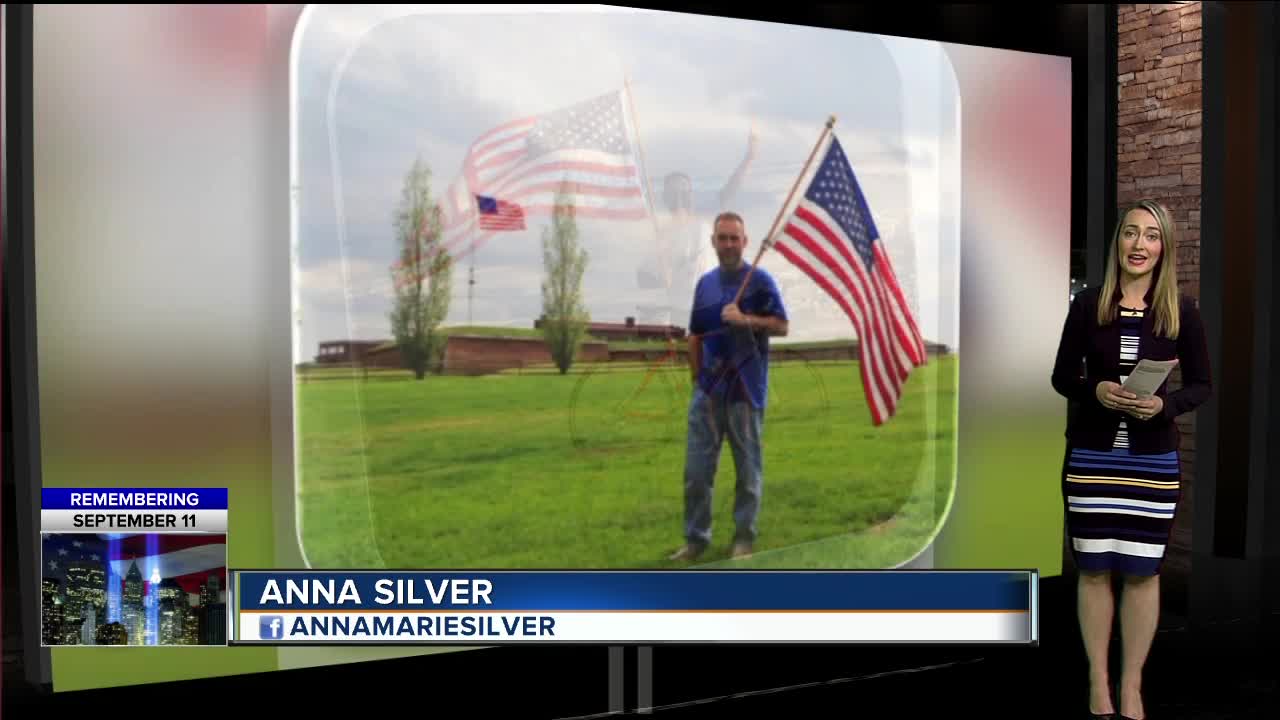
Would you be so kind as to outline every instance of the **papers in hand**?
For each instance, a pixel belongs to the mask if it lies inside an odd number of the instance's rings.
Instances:
[[[1166,361],[1157,361],[1143,358],[1126,378],[1122,386],[1124,390],[1135,394],[1141,399],[1150,398],[1165,381],[1172,370],[1178,363],[1177,359]]]

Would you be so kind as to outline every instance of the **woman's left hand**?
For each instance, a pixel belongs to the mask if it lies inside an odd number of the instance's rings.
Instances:
[[[1160,414],[1163,409],[1163,400],[1158,396],[1153,395],[1152,397],[1142,400],[1136,401],[1134,405],[1126,410],[1127,413],[1136,418],[1142,420],[1148,420]]]

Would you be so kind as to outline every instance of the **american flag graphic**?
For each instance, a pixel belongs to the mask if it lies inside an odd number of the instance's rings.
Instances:
[[[65,581],[67,570],[76,563],[91,563],[101,568],[107,579],[122,583],[135,561],[145,583],[150,583],[154,577],[175,580],[187,593],[197,594],[212,574],[220,578],[221,587],[225,588],[226,564],[226,536],[221,534],[173,534],[159,533],[114,535],[81,533],[47,533],[42,537],[42,575]]]
[[[825,149],[820,149],[820,161],[802,181],[803,194],[772,246],[831,297],[851,322],[859,340],[860,368],[863,386],[874,424],[880,426],[895,414],[911,369],[925,364],[926,352],[922,336],[902,291],[855,174],[837,138],[831,132],[824,141]]]
[[[526,217],[554,213],[557,191],[566,190],[577,217],[619,220],[644,220],[649,217],[648,202],[642,183],[635,126],[628,109],[630,100],[623,89],[545,113],[519,118],[489,129],[472,142],[459,176],[444,193],[442,247],[456,259],[483,245],[499,228],[492,228],[475,201],[476,196],[498,198],[520,206]]]
[[[526,228],[524,214],[522,208],[517,204],[484,196],[476,196],[476,200],[479,217],[479,226],[480,230],[498,231],[522,230]]]
[[[126,577],[132,563],[137,562],[145,582],[150,582],[154,576],[175,581],[189,593],[198,593],[211,575],[219,577],[221,587],[225,589],[226,561],[226,536],[219,534],[179,534],[155,533],[149,534],[117,535],[114,542],[108,541],[109,562],[118,577]]]

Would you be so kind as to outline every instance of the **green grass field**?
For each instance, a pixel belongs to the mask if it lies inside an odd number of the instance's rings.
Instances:
[[[647,373],[643,364],[578,366],[572,374],[502,374],[478,377],[429,377],[419,382],[404,374],[387,374],[380,381],[335,379],[297,384],[301,539],[310,565],[317,567],[485,568],[642,568],[671,566],[664,557],[681,543],[683,463],[689,379],[683,368]],[[765,482],[756,555],[728,563],[725,547],[732,535],[733,461],[726,443],[716,481],[714,543],[702,566],[844,568],[891,567],[910,559],[929,542],[949,503],[954,476],[957,357],[947,355],[913,371],[897,417],[878,429],[871,424],[855,362],[777,362],[772,365],[769,409],[765,421]]]
[[[800,351],[850,347],[853,343],[848,340],[833,340],[829,341],[783,342],[771,342],[771,347],[778,349],[788,349]],[[609,341],[609,350],[646,350],[658,352],[666,350],[667,344],[665,340],[655,339],[637,339],[633,340],[617,340]],[[685,340],[679,340],[676,344],[682,349],[687,346]]]

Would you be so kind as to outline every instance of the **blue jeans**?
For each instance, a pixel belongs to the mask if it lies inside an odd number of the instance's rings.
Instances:
[[[688,415],[688,439],[684,482],[685,498],[685,538],[690,545],[705,546],[711,542],[711,533],[713,485],[724,441],[727,435],[733,455],[736,473],[735,497],[733,514],[736,527],[735,541],[754,541],[757,535],[757,519],[761,499],[763,471],[761,438],[764,412],[746,401],[725,402],[721,397],[713,398],[700,388],[695,388]]]

